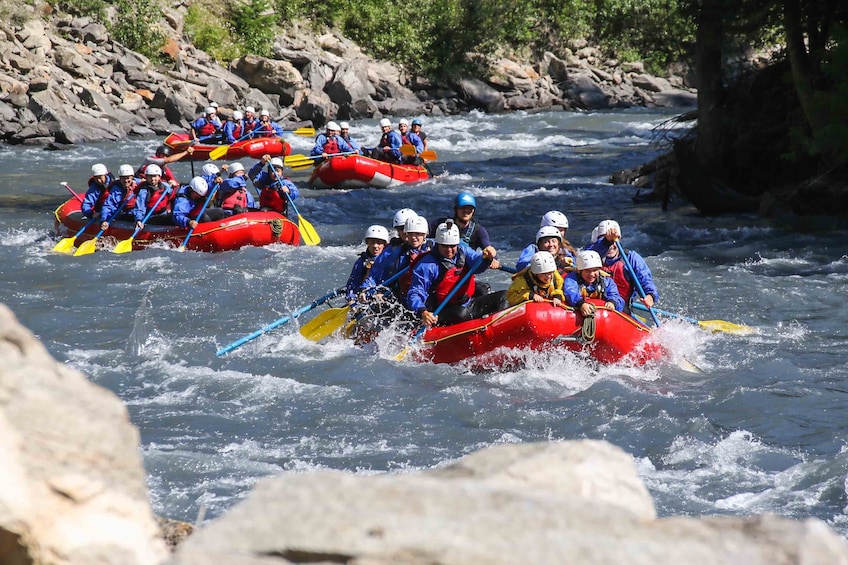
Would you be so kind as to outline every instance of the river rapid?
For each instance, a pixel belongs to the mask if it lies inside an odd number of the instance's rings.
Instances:
[[[380,190],[302,191],[296,206],[322,237],[321,246],[248,248],[219,254],[178,251],[162,246],[119,256],[104,250],[80,258],[53,253],[53,210],[68,197],[60,182],[83,192],[91,164],[103,161],[113,172],[124,162],[137,166],[159,144],[157,139],[139,139],[52,152],[40,148],[2,147],[0,179],[0,298],[58,359],[120,396],[138,429],[153,507],[158,514],[179,520],[214,519],[236,504],[260,477],[325,468],[364,474],[409,472],[441,466],[478,449],[501,443],[603,438],[632,454],[661,515],[748,515],[770,512],[793,518],[819,517],[847,538],[846,491],[848,428],[848,308],[848,229],[845,223],[821,220],[776,221],[752,216],[703,217],[683,201],[673,199],[666,213],[655,204],[633,204],[634,188],[609,185],[609,173],[645,162],[656,154],[653,129],[673,114],[632,110],[600,113],[476,114],[426,119],[424,127],[438,156],[434,179],[417,185]],[[672,353],[669,361],[645,367],[622,365],[598,367],[569,352],[526,354],[526,368],[477,374],[464,367],[397,362],[390,346],[359,348],[339,338],[316,344],[301,337],[295,320],[219,358],[216,350],[343,285],[370,223],[389,225],[395,210],[407,206],[432,220],[450,213],[454,196],[463,189],[477,196],[477,220],[487,228],[502,259],[511,264],[533,239],[543,212],[557,208],[569,216],[569,241],[582,247],[600,219],[614,218],[622,225],[624,244],[645,256],[661,292],[661,309],[701,320],[725,320],[757,329],[753,335],[713,334],[685,321],[666,318],[654,337]],[[380,137],[376,121],[354,122],[352,134],[369,147]],[[498,270],[481,276],[496,289],[507,288],[510,276]],[[291,137],[295,152],[308,153],[312,139]],[[185,181],[190,175],[189,163],[171,167]],[[291,176],[303,187],[304,173]]]

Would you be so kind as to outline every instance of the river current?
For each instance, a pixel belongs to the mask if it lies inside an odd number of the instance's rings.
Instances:
[[[0,297],[56,358],[116,393],[126,404],[138,429],[153,507],[158,514],[179,520],[214,519],[236,504],[262,476],[327,468],[363,474],[409,472],[436,467],[493,444],[602,438],[631,453],[661,515],[749,515],[770,512],[793,518],[818,517],[848,538],[846,489],[848,428],[848,308],[848,230],[845,223],[822,220],[774,220],[742,215],[708,218],[677,198],[664,213],[657,204],[633,204],[634,187],[609,185],[609,173],[645,162],[655,155],[654,128],[673,114],[635,110],[600,113],[480,114],[425,119],[425,129],[439,158],[433,166],[437,178],[413,186],[342,191],[303,190],[296,206],[322,237],[321,246],[248,248],[224,253],[177,252],[164,246],[117,256],[105,250],[81,258],[53,253],[53,210],[68,197],[60,182],[83,192],[92,163],[103,162],[114,172],[124,162],[137,166],[159,143],[153,138],[75,147],[61,153],[22,147],[0,147],[0,270],[3,280]],[[389,348],[359,348],[339,338],[316,344],[301,337],[295,320],[219,358],[215,351],[344,284],[367,226],[375,222],[389,226],[395,210],[409,206],[431,220],[448,214],[459,190],[475,194],[478,221],[486,226],[501,257],[511,263],[534,237],[542,213],[556,208],[568,215],[570,242],[582,247],[600,219],[615,218],[622,225],[623,243],[646,258],[661,293],[661,309],[700,320],[724,320],[756,328],[754,335],[713,334],[685,321],[666,318],[656,337],[672,353],[669,361],[643,367],[620,365],[597,367],[571,352],[526,355],[526,368],[477,374],[464,367],[398,362]],[[380,136],[375,120],[352,123],[354,136],[369,146]],[[481,276],[497,290],[509,286],[507,273],[491,272]],[[312,139],[291,137],[295,152],[308,153]],[[191,174],[187,162],[171,167],[185,181]],[[303,186],[307,176],[298,172],[291,178]]]

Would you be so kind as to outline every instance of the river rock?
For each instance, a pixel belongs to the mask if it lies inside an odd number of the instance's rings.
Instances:
[[[176,565],[192,565],[223,561],[243,565],[279,563],[456,564],[574,563],[589,564],[626,563],[640,565],[692,563],[743,563],[750,565],[802,563],[848,563],[848,546],[822,522],[814,519],[798,522],[771,516],[747,518],[655,518],[654,507],[629,455],[605,442],[587,441],[504,445],[474,453],[445,468],[414,474],[367,476],[328,471],[286,474],[261,481],[241,504],[195,533],[179,547],[172,562]]]
[[[140,458],[138,431],[130,424],[126,407],[114,394],[89,382],[84,376],[53,359],[35,337],[20,325],[7,307],[0,304],[0,354],[4,361],[0,373],[0,474],[0,562],[67,564],[117,563],[146,565],[160,563],[168,556],[148,501],[144,469]]]

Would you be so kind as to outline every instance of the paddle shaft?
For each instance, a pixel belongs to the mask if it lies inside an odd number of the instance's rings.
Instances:
[[[341,327],[346,322],[350,306],[347,306],[330,315],[326,320],[317,319],[325,313],[320,314],[305,324],[300,331],[301,335],[313,341],[319,341],[331,334]],[[372,286],[364,291],[368,298],[380,287],[386,287],[392,284],[411,268],[406,266],[382,283]],[[363,314],[359,314],[354,321],[360,320]]]
[[[130,195],[134,192],[128,190],[127,196],[123,200],[117,209],[107,221],[107,227],[100,230],[97,234],[94,239],[98,239],[111,225],[112,222],[117,218],[124,208],[129,200]]]
[[[207,198],[196,217],[198,225],[205,211],[212,199],[219,185],[215,184],[209,191]],[[190,228],[184,240],[179,249],[185,249],[186,246],[191,236],[196,228],[197,226]],[[192,190],[189,188],[185,190]]]
[[[67,190],[82,204],[83,202],[83,198],[70,187],[67,182],[62,182],[61,185]]]
[[[324,158],[323,155],[308,156],[303,154],[295,154],[284,157],[284,164],[288,166],[295,166],[296,163],[310,161],[310,162],[315,160]],[[328,154],[328,157],[343,156],[358,153],[358,150],[338,153]]]
[[[166,196],[171,193],[172,189],[173,188],[169,187],[162,193],[156,201],[150,208],[150,209],[142,220],[142,224],[146,224],[147,222],[154,213],[155,210],[159,205],[164,198]],[[136,227],[129,239],[133,239],[144,227],[144,225],[140,227]]]
[[[337,289],[315,300],[309,304],[300,308],[290,315],[281,318],[248,335],[241,338],[221,349],[215,354],[219,357],[264,334],[315,308],[344,291],[344,289]]]
[[[443,310],[458,291],[474,274],[476,270],[483,262],[484,258],[481,256],[470,268],[468,271],[450,291],[442,302],[437,306],[432,315],[437,316]],[[426,330],[426,325],[422,324],[418,329],[413,337],[410,341],[410,344],[419,338]]]
[[[275,168],[269,164],[269,168],[273,173],[277,181],[280,185],[279,192],[282,192],[286,197],[298,219],[298,227],[302,240],[308,245],[318,245],[320,242],[320,237],[312,225],[300,214],[289,193],[283,189],[283,182],[281,178],[277,173]]]
[[[234,141],[230,144],[222,145],[212,150],[209,154],[209,158],[212,160],[216,160],[226,155],[231,145],[239,142],[243,140],[252,135],[252,130],[247,132]]]
[[[623,247],[617,238],[614,243],[615,244],[624,263],[633,281],[639,295],[643,300],[646,298],[646,294],[638,278],[634,269],[631,264]],[[646,306],[646,310],[650,313],[652,319],[657,327],[660,327],[660,322],[653,308]]]

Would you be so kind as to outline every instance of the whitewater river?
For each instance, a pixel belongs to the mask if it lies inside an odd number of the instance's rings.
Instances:
[[[472,115],[425,120],[438,178],[415,186],[385,190],[303,191],[296,205],[323,238],[320,247],[273,246],[216,254],[177,251],[162,247],[119,256],[106,251],[80,257],[53,254],[52,210],[68,196],[60,181],[83,191],[91,164],[104,161],[114,172],[123,161],[137,166],[158,143],[151,138],[50,152],[38,148],[0,147],[0,298],[39,337],[54,356],[115,393],[127,404],[133,423],[138,426],[154,511],[170,518],[193,521],[202,510],[209,520],[231,508],[264,475],[329,468],[364,474],[408,472],[435,467],[492,444],[603,438],[632,454],[661,515],[752,514],[771,512],[794,518],[818,517],[847,537],[848,345],[848,253],[846,224],[830,221],[779,222],[750,216],[706,218],[677,198],[665,213],[655,204],[633,204],[634,188],[608,185],[609,173],[644,162],[656,153],[651,129],[672,115],[646,112]],[[526,369],[475,375],[464,368],[395,361],[389,348],[359,349],[340,339],[317,345],[299,336],[296,323],[287,324],[219,359],[215,351],[344,284],[368,224],[389,224],[396,209],[407,206],[432,219],[449,213],[453,197],[463,189],[477,196],[479,221],[487,227],[502,258],[512,262],[533,238],[545,210],[560,209],[570,218],[569,239],[581,246],[600,219],[616,218],[622,226],[625,245],[641,252],[654,272],[663,309],[702,320],[726,320],[758,329],[754,336],[712,334],[686,322],[668,319],[656,337],[671,351],[671,361],[648,367],[595,367],[573,353],[528,354]],[[353,122],[353,134],[370,146],[379,137],[376,121]],[[483,276],[496,289],[508,287],[509,275],[496,271]],[[309,152],[311,139],[293,138],[295,152]],[[179,163],[174,172],[188,180],[189,164]],[[684,357],[702,370],[697,373],[680,368]]]

